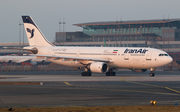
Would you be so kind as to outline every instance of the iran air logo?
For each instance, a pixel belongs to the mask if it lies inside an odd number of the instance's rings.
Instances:
[[[34,31],[34,29],[30,30],[29,28],[26,28],[27,32],[28,32],[32,35],[28,38],[30,39],[33,38],[34,34],[35,29]]]
[[[128,49],[128,48],[123,52],[126,53],[139,53],[144,54],[149,50],[145,49]]]

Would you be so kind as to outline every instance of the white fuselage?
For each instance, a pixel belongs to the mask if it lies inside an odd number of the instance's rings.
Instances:
[[[107,63],[109,67],[110,68],[121,68],[140,69],[144,69],[160,67],[172,62],[172,58],[165,52],[164,51],[152,48],[146,48],[126,47],[60,47],[57,46],[53,47],[37,47],[38,50],[38,54],[43,55],[63,56],[78,57],[87,57],[96,58],[109,59],[113,61],[109,63]],[[84,61],[86,60],[79,61],[73,60],[59,59],[49,58],[48,60],[55,63],[60,64],[62,64],[68,66],[72,66],[81,67],[87,65],[88,63],[92,63],[92,61]],[[160,56],[159,57],[160,54],[164,54]]]

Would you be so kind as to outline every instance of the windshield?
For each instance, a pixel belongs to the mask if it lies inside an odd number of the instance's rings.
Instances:
[[[167,54],[159,54],[159,56],[170,56]]]

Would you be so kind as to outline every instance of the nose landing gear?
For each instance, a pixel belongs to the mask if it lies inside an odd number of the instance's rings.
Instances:
[[[154,70],[155,72],[155,68],[151,68],[150,71],[151,69],[150,77],[154,77],[155,75]]]

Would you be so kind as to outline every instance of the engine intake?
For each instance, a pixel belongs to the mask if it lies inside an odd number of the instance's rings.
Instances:
[[[91,62],[90,69],[92,72],[100,73],[104,73],[107,72],[108,68],[108,65],[104,62],[93,62],[92,64]]]

